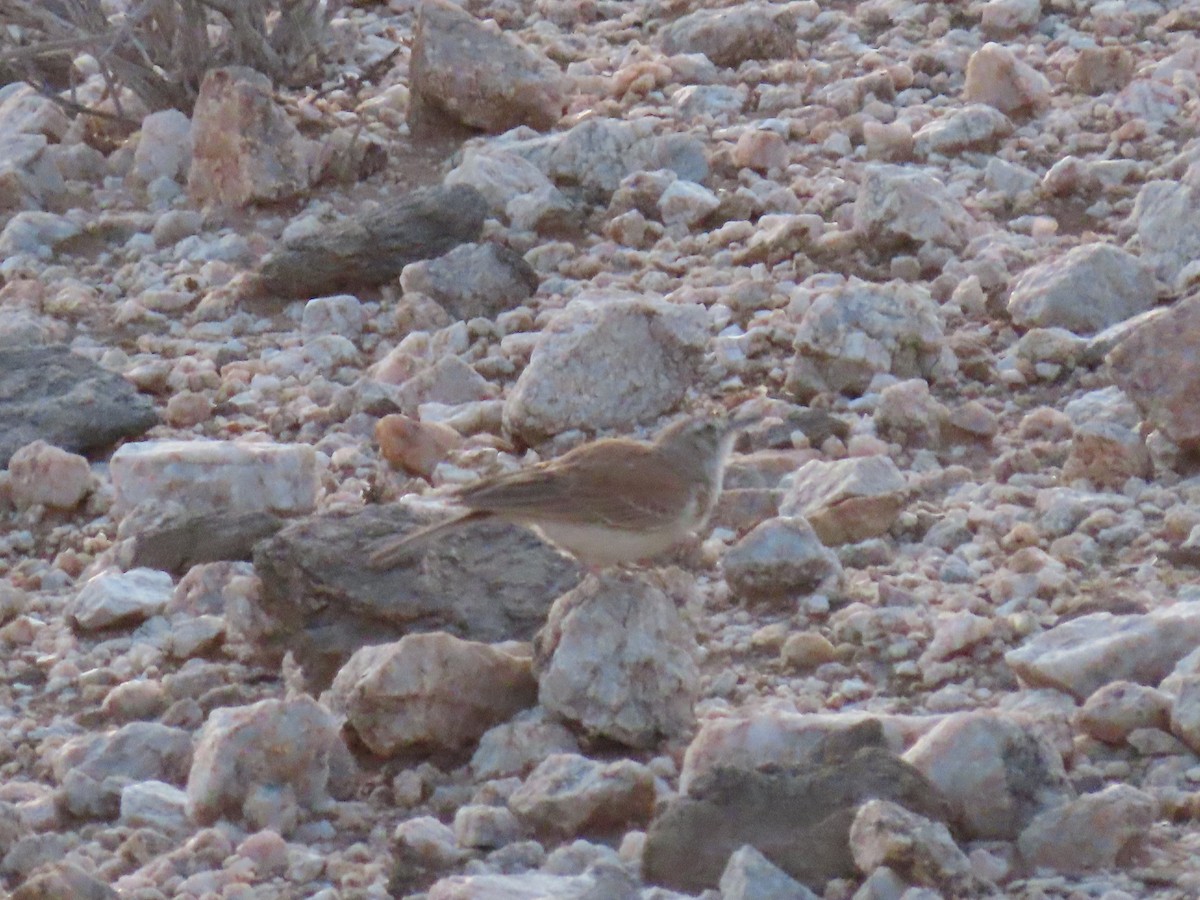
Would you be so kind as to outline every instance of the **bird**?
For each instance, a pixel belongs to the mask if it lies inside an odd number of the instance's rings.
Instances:
[[[372,545],[368,562],[372,570],[395,568],[431,537],[476,520],[497,519],[532,527],[551,544],[571,554],[591,571],[651,559],[671,549],[707,523],[721,493],[726,461],[742,423],[712,412],[679,419],[661,430],[651,442],[624,438],[606,438],[580,445],[562,456],[460,487],[447,498],[460,509],[457,516],[402,535],[383,539]]]

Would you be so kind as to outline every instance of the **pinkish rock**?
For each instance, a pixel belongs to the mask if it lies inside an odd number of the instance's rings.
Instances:
[[[75,508],[93,488],[93,478],[89,463],[85,458],[39,440],[18,449],[12,456],[8,466],[13,500],[19,508],[37,505],[66,509]]]
[[[1113,744],[1122,744],[1133,730],[1152,728],[1165,730],[1169,727],[1171,710],[1171,697],[1155,688],[1126,681],[1115,681],[1102,687],[1090,696],[1075,715],[1074,723],[1077,728],[1098,740]]]
[[[272,96],[272,84],[266,76],[245,66],[210,69],[203,80],[194,110],[192,126],[193,156],[188,178],[188,191],[196,202],[241,207],[259,201],[272,201],[291,197],[310,186],[316,158],[315,145],[302,136]]]
[[[1118,46],[1083,47],[1067,73],[1067,82],[1074,89],[1083,93],[1096,94],[1122,89],[1131,81],[1134,70],[1134,58],[1128,49]]]
[[[1025,111],[1036,111],[1049,102],[1050,86],[1045,76],[1017,58],[1009,48],[990,42],[985,44],[971,56],[967,66],[963,97],[969,102],[986,103],[1007,114]]]
[[[1066,875],[1075,875],[1117,867],[1119,859],[1129,846],[1143,840],[1158,817],[1158,805],[1151,795],[1128,784],[1115,784],[1097,792],[1088,794],[1043,812],[1034,818],[1019,836],[1018,845],[1022,857],[1029,866],[1049,868]]]
[[[331,699],[369,749],[382,757],[406,750],[457,750],[470,745],[494,725],[535,704],[537,688],[530,669],[530,659],[498,646],[461,640],[443,632],[412,634],[392,643],[360,648],[337,674],[331,689]]]
[[[219,708],[213,711],[199,733],[187,785],[189,815],[195,822],[210,824],[223,816],[248,822],[252,827],[269,827],[281,833],[289,832],[303,814],[328,808],[332,794],[344,796],[353,777],[354,763],[340,736],[336,718],[310,697],[302,696],[294,700],[265,700],[249,706]]]
[[[566,91],[562,74],[556,65],[515,38],[488,27],[448,0],[423,0],[416,27],[409,70],[411,94],[407,120],[414,129],[426,124],[432,114],[444,115],[468,127],[491,132],[502,132],[522,124],[546,131],[559,121],[564,111]]]
[[[956,714],[942,721],[916,742],[903,758],[939,788],[954,810],[954,823],[970,836],[982,839],[1012,840],[1036,814],[1069,798],[1072,794],[1060,756],[1052,746],[1013,719],[991,711]]]
[[[1200,294],[1195,294],[1180,301],[1163,314],[1143,323],[1122,340],[1106,358],[1114,382],[1132,398],[1150,423],[1186,451],[1200,449],[1200,405],[1196,399],[1200,394],[1200,355],[1195,352],[1200,343]]]
[[[835,461],[811,460],[795,473],[780,505],[780,513],[785,516],[804,516],[825,545],[854,543],[886,533],[908,501],[905,477],[887,456],[869,456]]]
[[[554,754],[539,765],[509,799],[509,806],[523,823],[538,833],[568,838],[583,834],[623,832],[629,825],[647,823],[653,811],[656,794],[653,773],[645,766],[630,759],[604,763],[573,754]]]
[[[796,45],[795,24],[783,10],[774,9],[768,4],[748,3],[722,9],[702,9],[680,18],[662,30],[662,47],[667,55],[702,53],[717,66],[735,68],[745,60],[787,58],[795,55]]]
[[[452,428],[437,422],[424,422],[398,414],[383,416],[376,424],[374,434],[382,455],[390,463],[401,468],[410,474],[429,477],[438,463],[445,459],[448,452],[462,444],[462,436]]]

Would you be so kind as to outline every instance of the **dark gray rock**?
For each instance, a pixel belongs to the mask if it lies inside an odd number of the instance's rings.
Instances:
[[[772,9],[770,5],[750,3],[718,10],[701,10],[682,17],[662,30],[662,44],[665,54],[702,53],[718,66],[735,68],[747,59],[767,59],[788,58],[794,55],[796,47],[796,30],[794,21],[780,10]]]
[[[303,236],[265,257],[244,297],[249,302],[320,297],[384,283],[399,276],[404,267],[416,261],[440,256],[457,246],[479,239],[488,207],[485,198],[474,188],[464,184],[420,188],[364,214],[345,219],[320,232]]]
[[[243,513],[208,512],[190,515],[169,515],[145,527],[133,537],[128,568],[146,567],[181,575],[197,564],[221,561],[250,561],[255,543],[279,531],[283,524],[282,518],[266,511]]]
[[[828,879],[858,876],[848,841],[857,806],[869,798],[888,799],[932,819],[944,821],[948,810],[938,791],[915,769],[882,748],[867,746],[850,757],[788,772],[764,772],[723,767],[696,779],[689,788],[689,794],[669,801],[648,829],[642,868],[647,881],[691,894],[716,887],[731,855],[745,845],[752,846],[781,870],[819,893]],[[836,758],[833,743],[827,749],[826,758]]]
[[[16,449],[39,439],[69,451],[78,453],[104,449],[122,439],[141,435],[159,422],[151,399],[143,396],[125,379],[74,353],[61,344],[30,348],[0,348],[0,466],[6,466]]]
[[[492,242],[459,246],[438,259],[414,263],[402,273],[401,284],[405,292],[413,291],[429,295],[457,319],[494,318],[501,313],[518,306],[530,297],[538,286],[538,278],[532,267],[516,251]]]
[[[327,684],[338,667],[359,647],[393,641],[411,632],[443,630],[464,638],[486,642],[529,639],[543,623],[554,600],[574,586],[582,578],[579,566],[524,528],[485,520],[453,529],[393,570],[375,572],[365,564],[374,541],[426,524],[427,520],[398,505],[370,507],[353,513],[318,515],[296,522],[255,546],[254,567],[262,582],[260,610],[271,625],[266,641],[273,647],[292,650],[314,684]]]

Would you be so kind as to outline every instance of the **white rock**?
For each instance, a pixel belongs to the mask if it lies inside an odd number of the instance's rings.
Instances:
[[[192,149],[191,123],[188,117],[177,109],[168,109],[152,113],[143,119],[140,136],[134,153],[131,173],[140,183],[147,185],[160,176],[179,182],[185,177],[191,164]]]
[[[94,630],[121,624],[135,624],[162,612],[171,598],[174,588],[170,574],[153,569],[139,568],[127,572],[107,571],[94,576],[86,582],[70,607],[70,615],[81,629]]]
[[[187,834],[193,828],[186,814],[187,794],[182,790],[165,782],[152,780],[130,784],[121,791],[119,824],[132,828],[153,828],[165,834]]]
[[[358,298],[351,295],[338,295],[334,296],[315,298],[306,303],[303,311],[301,330],[305,338],[313,338],[328,334],[339,335],[353,341],[358,340],[362,333],[364,317],[362,306]]]
[[[714,193],[702,185],[681,179],[676,179],[664,190],[658,202],[658,206],[664,225],[678,224],[693,226],[718,207],[721,203]]]
[[[574,428],[591,430],[629,426],[654,419],[673,408],[695,381],[710,332],[706,309],[698,304],[678,304],[620,292],[588,292],[571,301],[545,328],[529,363],[510,392],[504,410],[505,427],[531,441]]]
[[[314,508],[320,484],[317,454],[311,446],[302,444],[287,445],[244,441],[162,441],[124,444],[112,457],[109,468],[118,507],[126,511],[143,503],[163,504],[172,500],[194,511],[219,511],[230,514],[269,511],[287,515],[310,512]]]
[[[1017,324],[1023,327],[1061,327],[1080,335],[1090,335],[1154,307],[1157,301],[1157,292],[1152,275],[1136,257],[1110,244],[1092,243],[1075,247],[1061,257],[1036,266],[1023,273],[1013,286],[1008,302],[1008,310]]]
[[[1184,602],[1145,614],[1113,615],[1106,612],[1089,614],[1063,623],[1028,640],[1020,647],[1007,653],[1004,659],[1022,681],[1034,686],[1055,688],[1072,694],[1081,701],[1109,682],[1121,680],[1154,686],[1171,672],[1176,663],[1200,643],[1200,603]]]

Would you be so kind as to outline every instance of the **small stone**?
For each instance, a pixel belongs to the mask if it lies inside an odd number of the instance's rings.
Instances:
[[[805,464],[791,478],[779,508],[783,516],[804,516],[825,545],[855,543],[886,533],[907,501],[905,477],[889,458],[882,456],[868,456],[830,462],[816,459]]]
[[[833,644],[824,636],[816,632],[803,632],[790,635],[785,639],[781,649],[781,658],[784,664],[797,671],[807,671],[838,658],[837,651]]]
[[[179,181],[186,177],[191,164],[193,144],[192,137],[192,123],[185,114],[176,109],[167,109],[152,113],[142,120],[140,135],[133,156],[133,164],[130,174],[139,184],[148,185],[158,177]]]
[[[937,887],[950,896],[971,896],[982,892],[985,886],[976,882],[968,856],[956,845],[945,823],[932,821],[893,802],[881,800],[867,800],[857,811],[850,829],[850,848],[859,871],[870,872],[885,865],[894,871],[907,875],[916,883]]]
[[[1176,663],[1200,643],[1200,608],[1192,609],[1197,604],[1183,603],[1142,614],[1115,615],[1105,612],[1088,614],[1062,623],[1029,639],[1020,647],[1007,653],[1004,659],[1023,682],[1036,687],[1052,687],[1069,693],[1082,701],[1109,682],[1128,681],[1140,684],[1155,685],[1170,673]]]
[[[574,734],[564,725],[549,718],[540,707],[517,715],[514,719],[491,728],[481,738],[470,762],[471,772],[478,781],[526,775],[542,760],[555,753],[578,753],[580,748]]]
[[[129,785],[121,791],[119,823],[130,828],[152,828],[165,834],[182,836],[191,832],[193,828],[186,814],[187,794],[179,788],[161,781],[141,781]]]
[[[407,119],[414,130],[424,127],[431,115],[440,114],[469,127],[499,133],[523,124],[544,131],[555,125],[564,112],[566,91],[561,71],[550,60],[512,35],[488,27],[448,0],[428,0],[421,4],[414,34],[409,73],[410,98]]]
[[[925,173],[890,164],[869,164],[853,208],[853,229],[865,241],[888,247],[913,243],[961,247],[975,231],[975,225],[960,202],[949,194],[942,183]]]
[[[530,442],[574,428],[588,429],[623,428],[653,420],[677,405],[696,378],[708,338],[708,318],[703,306],[671,303],[654,298],[607,292],[588,292],[573,299],[544,329],[528,365],[507,397],[504,413],[505,427]]]
[[[1125,251],[1105,243],[1092,243],[1075,247],[1059,258],[1028,269],[1016,282],[1009,297],[1008,308],[1015,322],[1022,327],[1061,327],[1082,335],[1091,335],[1119,322],[1153,308],[1158,300],[1153,276],[1138,259]]]
[[[787,145],[783,137],[776,132],[763,129],[752,129],[744,132],[738,139],[733,151],[734,164],[742,168],[749,168],[759,172],[766,173],[772,170],[783,170],[787,165],[789,158]]]
[[[682,224],[690,227],[694,226],[719,207],[720,201],[713,192],[701,185],[681,179],[675,179],[663,192],[658,202],[658,207],[663,223],[667,225]]]
[[[84,457],[68,452],[39,440],[18,449],[9,460],[8,467],[13,501],[21,508],[38,504],[63,509],[73,509],[92,491],[94,481],[89,463]]]
[[[414,262],[405,267],[400,276],[401,286],[405,293],[420,293],[432,298],[455,319],[494,318],[525,303],[537,288],[539,279],[531,266],[515,251],[493,242],[464,244],[435,259]]]
[[[213,402],[207,394],[185,390],[173,395],[168,402],[165,412],[165,417],[168,424],[180,428],[189,428],[209,420],[212,416],[214,409]]]
[[[1143,840],[1158,816],[1158,805],[1152,796],[1128,784],[1115,784],[1095,793],[1087,794],[1039,814],[1021,833],[1018,841],[1021,857],[1032,867],[1046,867],[1067,875],[1077,875],[1098,870],[1113,869],[1128,846]]]
[[[991,711],[956,714],[938,723],[904,754],[904,758],[942,791],[954,810],[954,823],[972,838],[1011,840],[1042,810],[1061,803],[1072,795],[1061,760],[1055,749],[1010,718]]]
[[[406,750],[458,750],[471,744],[493,726],[535,703],[536,689],[528,657],[515,655],[502,647],[458,639],[444,632],[407,635],[398,642],[365,647],[357,651],[339,672],[332,685],[331,696],[337,710],[344,712],[351,727],[371,751],[384,757]]]
[[[1144,322],[1123,339],[1108,356],[1107,363],[1114,381],[1138,406],[1152,424],[1185,450],[1200,448],[1200,406],[1194,401],[1200,391],[1200,370],[1194,350],[1200,337],[1200,293],[1179,301],[1162,315]]]
[[[1097,94],[1120,90],[1128,85],[1134,74],[1134,57],[1127,48],[1116,46],[1100,47],[1083,47],[1067,73],[1067,83],[1077,91],[1090,94]]]
[[[191,820],[205,825],[225,816],[246,821],[254,827],[271,827],[283,834],[293,827],[300,812],[325,811],[331,802],[330,794],[345,795],[355,766],[340,736],[334,716],[306,695],[294,700],[266,700],[247,706],[214,709],[198,735],[193,763],[187,779],[188,811]]]
[[[653,811],[655,796],[654,777],[648,768],[628,759],[604,764],[574,754],[554,754],[540,764],[509,799],[509,807],[525,825],[537,832],[562,839],[582,835],[620,834],[629,827],[647,823]]]
[[[520,839],[522,834],[522,827],[509,808],[483,805],[468,805],[458,808],[454,818],[454,831],[456,840],[459,846],[465,849],[493,849],[505,846]]]
[[[335,295],[333,296],[313,298],[306,303],[302,314],[301,333],[306,339],[328,334],[336,334],[357,342],[363,331],[364,313],[360,301],[354,295]]]
[[[123,790],[133,783],[150,779],[177,783],[182,781],[192,760],[192,738],[186,731],[157,723],[133,722],[109,734],[86,734],[67,742],[54,758],[54,770],[63,786],[65,806],[72,815],[88,818],[111,818],[117,815]]]
[[[380,419],[375,425],[375,439],[379,445],[381,454],[387,461],[411,474],[429,478],[439,463],[445,459],[449,452],[462,444],[462,436],[452,428],[437,422],[424,422],[399,414],[391,414]]]
[[[102,572],[89,579],[71,604],[69,614],[73,622],[82,629],[91,631],[115,626],[136,624],[162,612],[171,598],[174,586],[170,574],[147,568],[137,568],[128,572],[110,571]]]
[[[963,95],[968,102],[986,103],[1007,114],[1039,109],[1049,101],[1050,85],[1046,77],[1015,57],[1011,50],[998,44],[989,42],[973,53],[968,62]]]
[[[1076,714],[1074,722],[1079,729],[1098,740],[1113,744],[1123,744],[1131,732],[1140,728],[1155,728],[1164,730],[1169,726],[1171,714],[1171,700],[1168,695],[1154,688],[1125,681],[1116,681],[1105,685],[1091,695]]]
[[[817,895],[772,863],[752,846],[746,845],[731,855],[719,882],[722,900],[817,900]]]
[[[746,59],[770,59],[789,58],[796,53],[795,24],[785,12],[771,8],[770,4],[748,3],[721,9],[703,9],[681,17],[662,30],[661,34],[663,51],[669,55],[702,53],[717,66],[735,68]]]
[[[803,517],[778,517],[759,524],[726,553],[722,565],[726,581],[738,595],[754,599],[792,597],[814,592],[829,594],[839,591],[842,578],[842,567],[835,554],[824,546],[808,522]]]
[[[192,123],[193,155],[188,177],[188,191],[197,202],[239,207],[255,202],[288,198],[307,188],[316,170],[317,144],[302,137],[274,97],[270,78],[250,68],[235,66],[207,70],[194,107]]]

